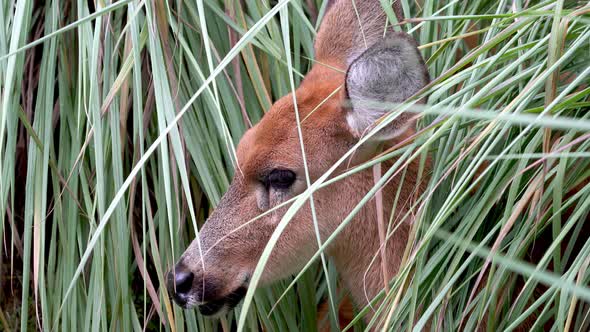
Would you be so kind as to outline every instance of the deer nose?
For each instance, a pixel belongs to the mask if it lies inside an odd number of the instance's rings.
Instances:
[[[192,283],[194,278],[194,274],[192,272],[188,271],[183,271],[176,273],[175,279],[176,287],[176,293],[183,294],[189,293],[192,287]]]
[[[167,287],[170,294],[177,303],[182,306],[186,305],[187,299],[191,292],[194,278],[194,274],[190,271],[178,266],[174,270],[174,272],[169,272],[167,280]]]

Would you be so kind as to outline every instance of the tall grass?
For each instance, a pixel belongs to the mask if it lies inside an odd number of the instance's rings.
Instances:
[[[163,276],[192,239],[229,184],[236,165],[235,147],[243,133],[263,116],[274,100],[292,91],[313,63],[313,39],[327,5],[319,0],[242,0],[151,1],[121,0],[115,2],[7,0],[0,4],[0,197],[0,326],[6,330],[138,330],[209,331],[237,327],[249,330],[284,331],[315,330],[318,302],[338,303],[344,294],[331,261],[321,265],[311,261],[300,275],[250,294],[235,312],[220,320],[205,319],[194,310],[183,310],[171,303],[163,287]],[[475,329],[510,330],[532,315],[532,328],[582,332],[590,328],[590,235],[584,225],[590,211],[590,7],[585,1],[472,0],[468,1],[401,0],[408,21],[398,27],[415,35],[434,81],[421,93],[429,96],[427,107],[411,109],[422,114],[420,135],[410,144],[359,167],[367,167],[397,154],[400,166],[414,159],[434,158],[427,192],[418,198],[415,211],[419,211],[400,273],[392,279],[389,292],[380,294],[375,317],[367,324],[361,319],[370,308],[360,308],[348,329],[382,328],[418,331],[428,325],[435,330]],[[325,175],[295,200],[279,229],[317,188],[333,182]],[[541,249],[540,260],[527,262],[532,248]],[[368,202],[380,186],[379,182],[363,201]]]

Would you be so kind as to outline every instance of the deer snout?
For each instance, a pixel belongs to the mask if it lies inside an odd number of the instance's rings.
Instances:
[[[196,300],[194,296],[193,284],[195,277],[194,273],[182,265],[178,263],[174,268],[174,269],[168,272],[166,277],[167,289],[170,295],[177,304],[183,307],[190,307],[193,301]]]
[[[166,276],[167,289],[172,299],[180,306],[186,309],[198,306],[200,312],[204,315],[215,315],[233,309],[242,299],[245,295],[247,288],[246,280],[239,281],[237,286],[229,286],[236,282],[233,280],[225,280],[222,276],[218,276],[192,271],[180,261]]]

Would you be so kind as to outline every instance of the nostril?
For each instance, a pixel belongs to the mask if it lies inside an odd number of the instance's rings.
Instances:
[[[175,273],[175,293],[180,294],[185,294],[189,293],[192,287],[192,283],[194,278],[194,274],[192,272],[188,271],[180,271]]]

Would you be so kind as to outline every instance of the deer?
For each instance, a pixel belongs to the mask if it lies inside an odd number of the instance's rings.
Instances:
[[[429,84],[429,73],[414,38],[387,25],[387,16],[378,0],[338,0],[330,2],[314,43],[315,63],[294,92],[279,99],[255,126],[246,131],[239,143],[236,151],[238,167],[229,188],[203,226],[197,239],[192,242],[166,277],[167,290],[174,301],[183,308],[198,307],[202,315],[215,315],[234,308],[244,296],[251,276],[265,245],[289,206],[276,207],[306,190],[305,167],[299,139],[294,99],[302,121],[300,125],[309,175],[312,181],[317,179],[358,142],[365,132],[391,110],[370,106],[365,102],[402,103]],[[382,264],[380,256],[372,262],[374,255],[381,249],[376,204],[366,204],[325,251],[333,260],[344,284],[357,306],[364,306],[384,288],[385,276],[394,277],[399,270],[413,220],[408,204],[398,204],[394,213],[398,217],[395,234],[385,241],[386,261]],[[277,242],[268,261],[259,284],[266,285],[297,273],[318,249],[310,203],[306,203],[295,215]],[[313,196],[320,237],[326,239],[374,185],[374,172],[369,169],[358,172],[315,192]],[[352,166],[366,162],[385,146],[393,146],[416,133],[415,116],[403,113],[360,147],[349,161]],[[384,215],[389,216],[393,209],[395,193],[400,190],[400,202],[409,201],[416,193],[424,190],[424,183],[420,179],[417,162],[407,165],[404,181],[395,175],[382,189]],[[403,19],[401,6],[394,0],[393,9],[399,21]],[[272,212],[246,225],[248,221],[274,208]],[[396,160],[385,161],[384,170]],[[340,167],[336,173],[345,171],[346,167]]]

